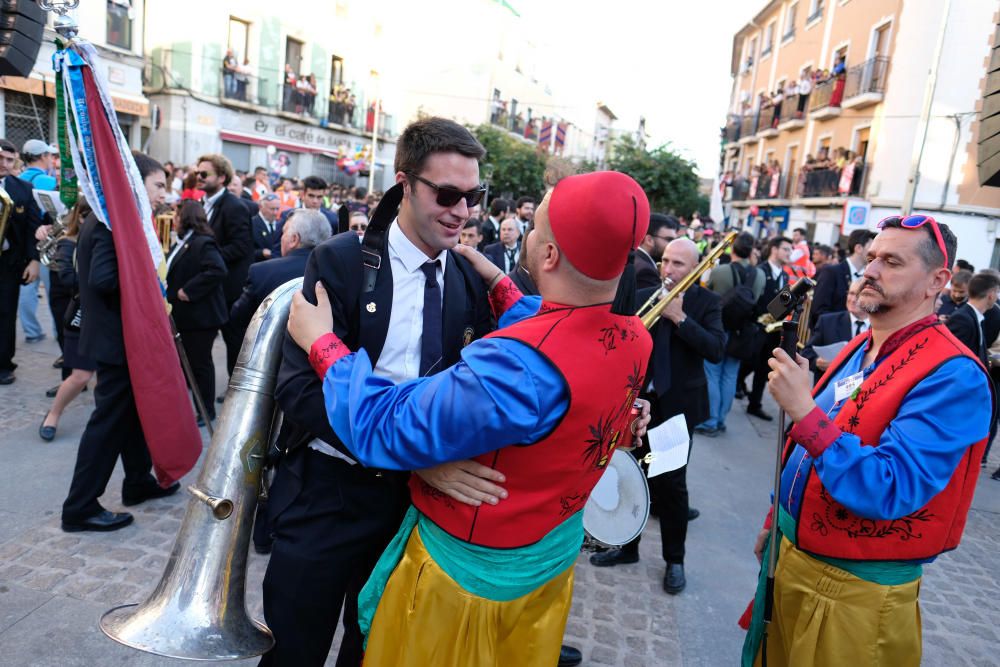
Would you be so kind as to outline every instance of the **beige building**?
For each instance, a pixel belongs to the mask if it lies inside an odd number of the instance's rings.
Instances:
[[[945,3],[932,0],[771,0],[734,36],[732,60],[733,87],[723,141],[721,170],[725,184],[724,207],[731,219],[781,229],[808,227],[815,241],[832,244],[858,224],[872,228],[880,218],[900,210],[909,198],[907,183],[922,144],[912,211],[931,214],[952,226],[959,238],[959,254],[977,266],[998,265],[997,244],[1000,188],[979,186],[976,167],[977,117],[986,80],[986,68],[1000,3],[995,0],[954,0],[945,16]],[[938,72],[924,140],[921,113],[933,69]],[[943,39],[940,59],[934,59],[939,38]]]

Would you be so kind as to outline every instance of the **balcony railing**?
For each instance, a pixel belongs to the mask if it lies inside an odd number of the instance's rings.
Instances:
[[[832,78],[815,86],[811,95],[809,110],[814,111],[829,106],[836,80]]]
[[[809,95],[797,95],[786,96],[783,102],[779,119],[779,125],[790,121],[803,120],[804,112],[807,107]]]
[[[799,185],[800,189],[799,196],[804,198],[821,197],[856,196],[863,193],[867,175],[870,165],[863,164],[850,164],[841,169],[832,168],[822,169],[815,169],[803,172]]]
[[[266,104],[266,92],[269,82],[246,72],[228,70],[222,68],[222,86],[221,95],[224,99],[258,105]]]
[[[882,95],[885,91],[888,69],[890,58],[882,56],[878,56],[848,69],[844,96],[845,100],[870,93]]]
[[[745,115],[741,121],[740,136],[741,138],[750,137],[756,134],[758,127],[758,123],[760,112],[752,113]]]

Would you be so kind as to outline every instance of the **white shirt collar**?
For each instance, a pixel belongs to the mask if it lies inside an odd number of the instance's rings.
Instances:
[[[855,266],[850,256],[846,259],[851,269],[852,277],[859,277],[863,274],[866,267],[864,264],[859,268]]]
[[[641,247],[637,247],[636,249],[648,258],[651,263],[655,265],[656,263],[655,261],[650,254]]]
[[[388,235],[389,251],[398,258],[408,273],[413,273],[420,270],[420,266],[429,261],[439,260],[442,273],[446,265],[447,250],[443,250],[434,258],[428,258],[426,254],[414,245],[405,235],[399,225],[397,217],[390,227]]]
[[[783,268],[779,265],[775,264],[768,259],[768,264],[771,268],[771,274],[772,278],[778,279],[784,273]]]
[[[207,207],[213,207],[226,191],[226,187],[221,187],[215,194],[210,196],[206,196],[205,203]]]
[[[850,319],[851,327],[851,332],[853,336],[856,326],[856,322],[863,322],[864,326],[862,327],[862,331],[866,331],[870,325],[870,321],[866,319],[867,320],[861,320],[857,318],[852,314],[848,311]]]

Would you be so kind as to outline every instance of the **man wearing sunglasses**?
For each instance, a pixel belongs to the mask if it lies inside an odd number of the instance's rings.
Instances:
[[[928,216],[894,216],[883,220],[868,253],[857,303],[870,315],[870,329],[853,338],[833,361],[814,389],[806,360],[774,349],[768,388],[794,422],[784,451],[778,507],[778,530],[780,544],[774,591],[774,618],[767,635],[767,665],[854,664],[919,665],[922,647],[918,597],[923,565],[959,544],[990,428],[993,406],[990,378],[978,359],[934,315],[935,298],[949,280],[958,241],[948,228]],[[749,666],[759,651],[763,572],[742,662]],[[767,528],[758,536],[756,554],[764,558]]]
[[[306,297],[315,302],[314,285],[321,280],[328,292],[336,332],[354,349],[365,348],[377,374],[397,382],[434,374],[456,363],[464,346],[489,332],[493,326],[484,284],[464,259],[450,251],[457,243],[471,208],[482,199],[478,162],[485,150],[465,128],[445,119],[433,118],[412,123],[398,139],[395,167],[400,199],[385,198],[372,220],[388,215],[389,225],[361,244],[356,233],[343,233],[316,247],[307,261],[304,281]],[[362,658],[362,638],[357,620],[357,594],[383,550],[397,530],[409,503],[408,473],[361,466],[332,430],[326,418],[321,385],[304,352],[287,337],[275,397],[286,417],[281,439],[286,453],[278,468],[270,497],[270,529],[275,538],[264,582],[264,614],[276,641],[274,649],[262,658],[261,665],[319,666],[325,663],[342,609],[345,630],[336,664],[357,666]],[[436,487],[445,476],[452,488],[441,492],[475,503],[501,497],[502,489],[476,475],[477,471],[495,481],[502,478],[494,471],[470,460],[416,473]],[[370,291],[364,279],[375,271]]]

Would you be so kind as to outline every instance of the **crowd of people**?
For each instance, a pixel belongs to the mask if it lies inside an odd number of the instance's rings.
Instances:
[[[726,172],[721,177],[721,185],[728,190],[728,199],[742,200],[747,199],[771,199],[789,197],[828,197],[860,194],[863,185],[866,167],[863,155],[843,147],[838,147],[831,153],[828,147],[822,146],[816,155],[808,154],[798,172],[792,176],[794,183],[789,184],[780,161],[772,159],[751,167],[749,178],[730,170]]]
[[[774,620],[766,640],[759,634],[763,592],[748,609],[744,665],[752,664],[765,641],[769,664],[867,664],[876,653],[885,664],[919,664],[920,624],[916,603],[922,565],[957,545],[980,463],[984,464],[995,428],[988,351],[1000,335],[1000,274],[956,262],[957,239],[946,226],[926,216],[888,217],[876,231],[853,231],[843,247],[810,243],[804,227],[760,239],[741,231],[713,268],[698,266],[722,236],[713,219],[652,212],[642,186],[624,173],[546,173],[546,192],[486,201],[478,170],[485,150],[467,129],[447,119],[429,118],[413,122],[398,139],[393,189],[381,194],[329,184],[315,176],[271,182],[264,167],[243,175],[221,154],[205,154],[187,168],[132,154],[155,213],[173,216],[165,270],[167,299],[208,423],[225,396],[217,396],[212,348],[221,333],[228,374],[233,372],[250,318],[272,289],[295,277],[305,278],[292,306],[274,395],[284,417],[268,501],[259,506],[253,547],[271,555],[263,583],[265,619],[276,640],[261,665],[323,665],[342,617],[338,665],[579,664],[580,652],[561,643],[572,597],[573,571],[583,539],[582,508],[619,444],[634,435],[638,461],[650,451],[645,431],[682,416],[690,443],[725,433],[732,404],[745,397],[750,418],[771,422],[762,399],[766,388],[792,421],[775,512],[768,516],[754,552],[779,549]],[[115,531],[133,522],[131,513],[107,510],[99,502],[119,456],[126,470],[121,502],[128,507],[178,491],[155,483],[128,375],[113,235],[81,199],[66,218],[53,255],[49,300],[61,343],[63,380],[38,431],[43,440],[54,440],[65,406],[96,376],[95,408],[82,435],[62,517],[64,531]],[[32,198],[32,181],[51,177],[54,146],[30,144],[21,151],[0,140],[0,177],[17,207],[4,234],[0,270],[0,384],[14,383],[15,319],[21,282],[37,293],[38,243],[55,232]],[[673,596],[684,592],[687,523],[694,519],[683,466],[648,479],[653,507],[661,527],[662,591]],[[778,352],[781,325],[767,307],[792,284],[815,277],[801,359]],[[667,304],[648,332],[634,313],[661,288],[689,280],[693,285]],[[637,563],[639,539],[592,555],[595,568]],[[838,588],[817,585],[809,573],[837,567]],[[917,512],[926,527],[918,536],[900,527]],[[861,521],[885,539],[858,540]],[[803,627],[806,609],[835,597]],[[851,618],[863,618],[850,638],[841,633]]]

